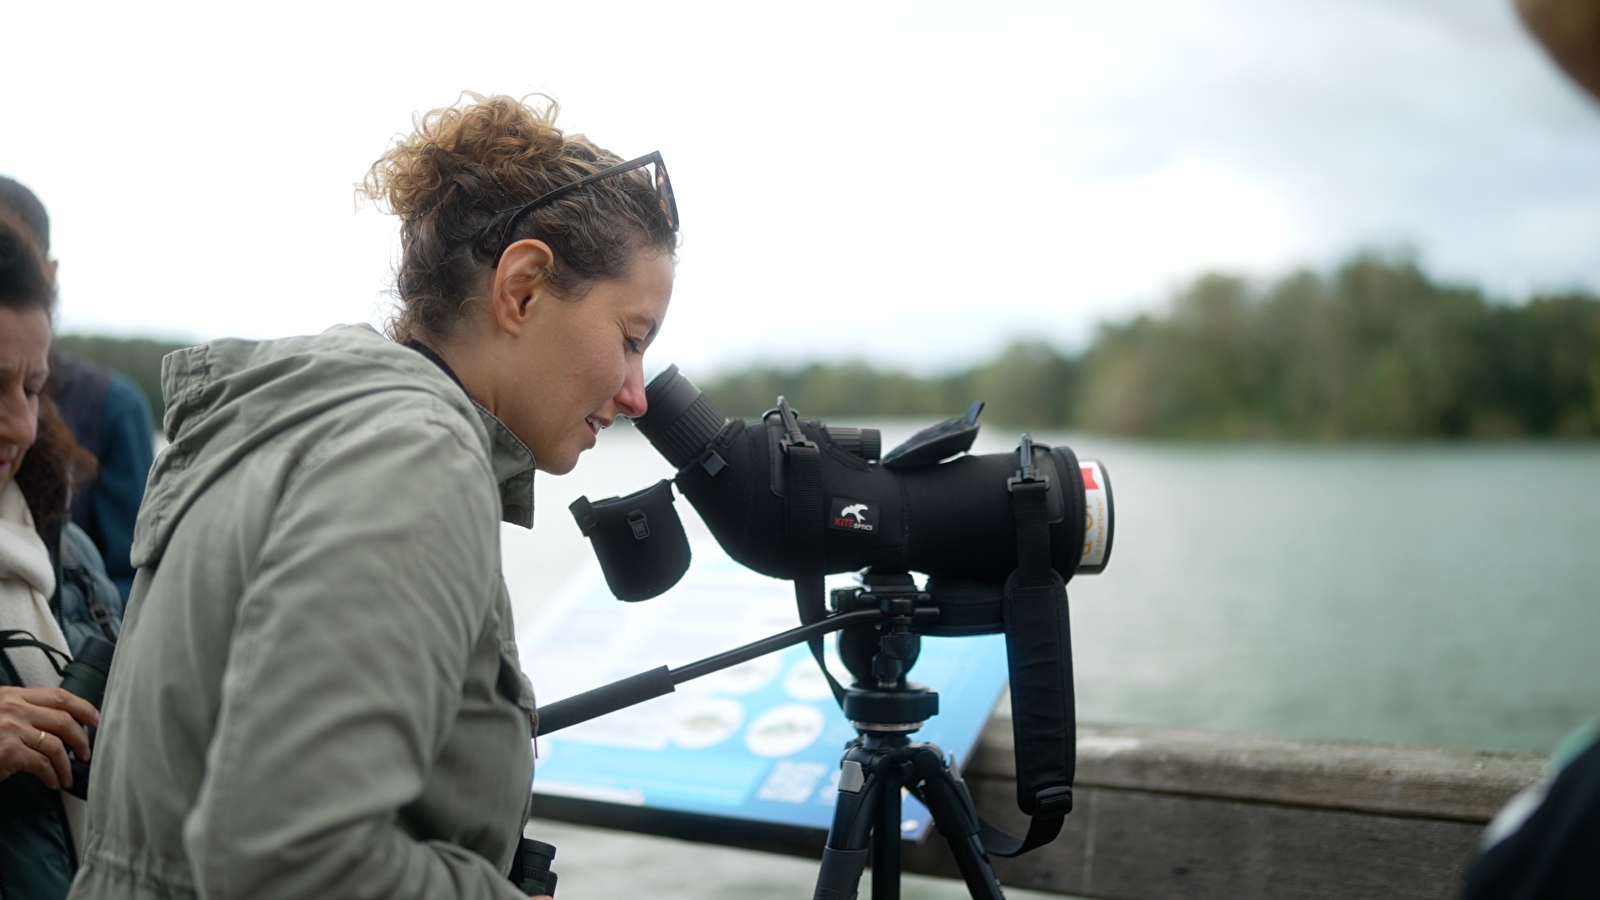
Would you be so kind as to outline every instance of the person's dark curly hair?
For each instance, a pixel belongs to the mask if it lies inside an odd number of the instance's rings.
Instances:
[[[35,442],[25,453],[14,478],[27,501],[39,533],[48,538],[59,533],[68,518],[71,495],[75,485],[86,485],[95,473],[95,459],[77,443],[49,396],[39,395],[39,417]],[[21,311],[39,309],[53,318],[56,293],[35,235],[20,217],[0,207],[0,307]]]

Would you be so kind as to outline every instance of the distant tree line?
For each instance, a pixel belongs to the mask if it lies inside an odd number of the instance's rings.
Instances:
[[[1203,275],[1175,294],[1167,310],[1101,326],[1086,349],[1071,354],[1040,342],[1017,342],[991,361],[942,376],[920,377],[858,363],[758,366],[724,374],[701,385],[728,414],[750,417],[770,408],[781,393],[805,415],[826,418],[909,417],[935,419],[961,413],[972,399],[986,400],[985,421],[1009,426],[1073,429],[1126,436],[1182,439],[1502,437],[1592,437],[1600,434],[1600,297],[1585,291],[1542,295],[1515,304],[1491,298],[1475,287],[1439,283],[1408,258],[1365,253],[1328,272],[1299,271],[1265,283],[1222,274]],[[57,345],[125,373],[144,390],[158,419],[160,415],[159,360],[181,343],[62,335]]]
[[[758,367],[725,375],[706,384],[706,391],[723,409],[748,415],[769,408],[780,392],[806,415],[819,417],[946,416],[962,411],[970,399],[986,399],[985,421],[1034,428],[1065,428],[1128,436],[1191,439],[1293,438],[1588,437],[1600,434],[1600,297],[1584,292],[1540,295],[1518,305],[1489,298],[1479,289],[1433,281],[1413,260],[1366,253],[1326,273],[1300,271],[1266,284],[1217,273],[1200,277],[1176,294],[1168,310],[1101,326],[1087,349],[1073,355],[1037,342],[1017,342],[992,361],[946,376],[919,378],[855,363],[782,369]]]

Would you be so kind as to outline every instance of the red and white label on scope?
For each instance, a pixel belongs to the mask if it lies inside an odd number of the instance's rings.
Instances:
[[[1108,542],[1111,532],[1111,509],[1104,470],[1097,460],[1079,460],[1085,491],[1085,539],[1080,565],[1087,566],[1102,566],[1105,562]]]

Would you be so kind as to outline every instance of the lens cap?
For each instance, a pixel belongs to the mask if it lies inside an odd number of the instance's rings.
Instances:
[[[691,556],[684,529],[675,509],[671,480],[662,480],[655,485],[630,495],[592,502],[582,496],[569,507],[582,533],[590,539],[609,588],[618,599],[631,602],[654,598],[674,586],[688,570]]]

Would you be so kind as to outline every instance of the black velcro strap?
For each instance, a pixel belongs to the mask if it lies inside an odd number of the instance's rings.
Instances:
[[[820,455],[818,448],[809,442],[805,444],[793,443],[786,447],[788,462],[786,490],[793,568],[796,573],[822,573],[824,557],[824,510]]]
[[[1062,827],[1064,819],[1062,815],[1044,816],[1032,816],[1027,834],[1020,838],[1010,834],[981,819],[979,836],[986,854],[996,857],[1009,858],[1018,856],[1049,843],[1057,837]]]
[[[818,621],[826,615],[824,579],[821,575],[796,577],[795,582],[797,605],[802,612],[803,624],[808,624],[812,621]],[[827,668],[823,639],[819,636],[808,640],[807,644],[838,703],[842,707],[845,692],[844,688]],[[816,610],[815,617],[811,619],[812,613],[805,610]]]
[[[1010,480],[1018,551],[1018,566],[1006,583],[1002,604],[1009,667],[1019,809],[1032,817],[1027,835],[1019,839],[984,822],[980,836],[987,853],[1001,857],[1014,857],[1050,842],[1059,834],[1064,816],[1071,810],[1076,750],[1076,725],[1068,601],[1064,578],[1051,567],[1046,491],[1066,490],[1069,485],[1031,475],[1031,441],[1023,440],[1024,468]]]
[[[1027,588],[1048,586],[1051,582],[1049,528],[1046,494],[1053,487],[1049,481],[1013,482],[1011,486],[1014,511],[1018,559],[1017,575],[1021,586]],[[1060,484],[1052,489],[1061,490]]]
[[[1043,587],[1021,587],[1020,570],[1008,580],[1003,601],[1017,768],[1017,792],[1019,809],[1030,815],[1061,814],[1060,805],[1069,801],[1058,789],[1070,789],[1075,775],[1075,705],[1066,589],[1059,575],[1050,570],[1051,583]]]
[[[797,605],[802,624],[813,624],[827,616],[824,582],[825,530],[820,451],[813,443],[788,443],[786,447],[787,460],[786,499]],[[819,636],[807,642],[838,703],[842,704],[844,689],[826,667],[823,639]]]

